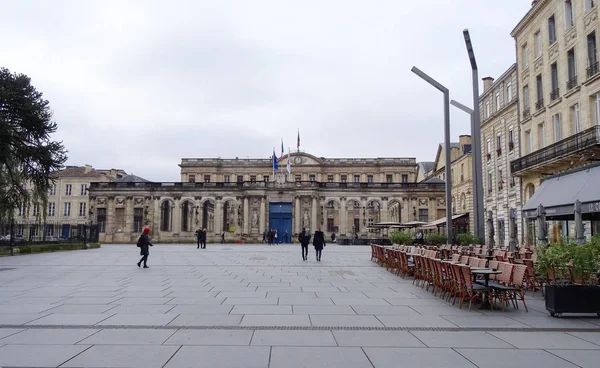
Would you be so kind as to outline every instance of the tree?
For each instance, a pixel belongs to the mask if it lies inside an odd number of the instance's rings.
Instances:
[[[52,113],[47,100],[43,99],[42,93],[36,90],[31,84],[30,78],[22,74],[14,74],[5,68],[0,68],[0,219],[13,219],[15,208],[28,207],[33,203],[39,204],[44,217],[49,189],[52,183],[51,174],[62,167],[67,158],[65,149],[62,142],[53,141],[49,135],[57,131],[57,125],[52,119]]]

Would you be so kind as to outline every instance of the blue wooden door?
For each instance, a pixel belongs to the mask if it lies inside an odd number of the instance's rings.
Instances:
[[[61,237],[64,238],[69,238],[70,236],[70,225],[67,224],[63,224],[62,226],[62,230]]]
[[[269,229],[276,229],[278,236],[277,241],[281,243],[285,242],[290,243],[292,236],[292,203],[280,202],[275,203],[270,203],[269,208]],[[286,237],[286,231],[287,233],[287,240]]]

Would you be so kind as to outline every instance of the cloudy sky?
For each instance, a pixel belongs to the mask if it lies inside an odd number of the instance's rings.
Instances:
[[[178,181],[181,157],[235,157],[268,158],[274,146],[279,153],[282,137],[285,147],[295,148],[299,128],[302,149],[321,157],[415,157],[420,161],[432,161],[443,138],[442,95],[409,71],[415,65],[450,88],[452,98],[472,106],[470,67],[461,32],[469,28],[482,76],[500,76],[514,61],[515,47],[509,33],[530,7],[531,0],[439,0],[417,1],[383,0],[308,0],[300,1],[278,0],[116,1],[0,0],[1,66],[29,76],[51,105],[60,128],[55,138],[64,142],[69,152],[68,164],[123,169],[154,181]],[[470,132],[467,114],[451,109],[452,139]]]

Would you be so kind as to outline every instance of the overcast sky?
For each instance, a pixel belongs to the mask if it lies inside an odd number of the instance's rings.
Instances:
[[[182,157],[269,158],[274,146],[278,155],[283,137],[285,147],[295,148],[298,128],[301,136],[301,149],[320,157],[415,157],[420,161],[433,161],[443,134],[442,94],[410,72],[413,64],[450,88],[452,98],[472,106],[470,66],[461,30],[470,29],[481,76],[499,77],[515,60],[515,45],[509,33],[530,8],[531,0],[453,0],[403,1],[313,0],[296,1],[278,0],[116,1],[0,0],[1,66],[30,76],[34,85],[49,100],[59,127],[56,139],[63,140],[69,152],[68,165],[90,164],[97,168],[119,168],[154,181],[180,181],[179,164]],[[451,108],[452,140],[457,142],[459,134],[470,134],[468,115]]]

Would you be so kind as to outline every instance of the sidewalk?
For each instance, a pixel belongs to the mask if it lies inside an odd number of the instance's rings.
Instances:
[[[404,366],[429,367],[597,367],[600,360],[600,319],[595,317],[557,319],[548,316],[539,292],[534,299],[528,292],[529,313],[509,307],[506,311],[462,310],[394,275],[370,261],[370,247],[328,245],[323,252],[322,263],[314,261],[314,249],[309,249],[309,261],[302,262],[300,245],[208,245],[207,250],[198,250],[195,245],[159,245],[152,247],[147,270],[136,267],[139,250],[133,245],[104,245],[101,249],[0,258],[0,366],[21,367],[286,367],[373,367],[382,368]]]

